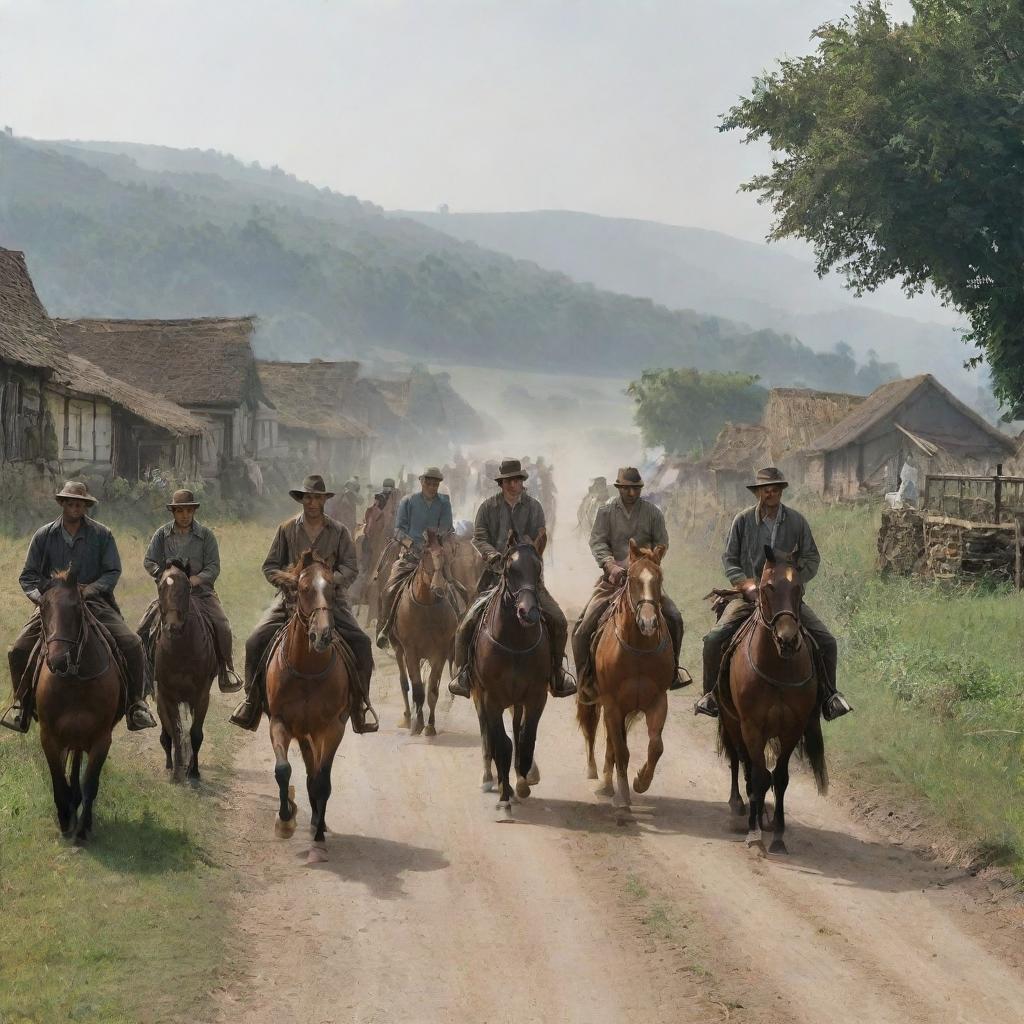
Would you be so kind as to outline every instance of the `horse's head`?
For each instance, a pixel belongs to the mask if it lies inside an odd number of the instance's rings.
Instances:
[[[663,575],[660,564],[667,549],[665,545],[658,545],[652,549],[641,548],[630,538],[627,571],[627,596],[634,613],[637,625],[644,636],[652,636],[657,632],[659,611],[661,606]]]
[[[190,563],[176,559],[172,559],[167,562],[158,580],[158,603],[162,628],[167,629],[172,636],[179,636],[184,630],[190,603],[191,586],[189,580],[191,573]]]
[[[801,648],[800,613],[803,590],[796,563],[797,547],[788,553],[775,551],[768,545],[764,548],[766,559],[759,586],[757,602],[759,614],[770,631],[780,656],[786,658],[794,656]]]
[[[541,613],[536,592],[543,579],[543,552],[546,545],[546,534],[541,534],[536,541],[521,538],[515,530],[510,530],[504,554],[502,575],[508,592],[515,602],[517,617],[523,626],[534,626],[540,621]]]
[[[74,676],[78,673],[85,637],[85,620],[82,597],[76,571],[74,567],[53,573],[40,598],[40,618],[46,665],[54,674]]]
[[[430,580],[430,586],[433,597],[439,601],[445,596],[446,588],[445,567],[448,555],[447,550],[439,538],[437,531],[433,529],[426,529],[424,533],[424,544],[421,554],[421,563]]]
[[[311,550],[306,550],[291,569],[272,573],[271,582],[282,588],[295,603],[300,620],[306,625],[310,645],[316,652],[323,652],[330,646],[333,625],[332,618],[332,605],[334,589],[333,573],[327,563],[313,554]]]

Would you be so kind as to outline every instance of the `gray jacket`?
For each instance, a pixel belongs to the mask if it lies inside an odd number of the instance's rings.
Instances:
[[[599,566],[603,567],[610,558],[623,563],[628,555],[630,538],[643,548],[653,548],[660,544],[668,546],[669,539],[663,513],[655,504],[640,498],[633,507],[632,514],[628,513],[621,499],[617,497],[602,506],[596,515],[589,542],[591,551]]]
[[[176,534],[173,521],[161,527],[154,533],[144,557],[144,569],[155,579],[159,579],[168,561],[174,557],[189,563],[192,574],[201,578],[212,587],[220,572],[219,548],[213,531],[195,521],[186,535]]]
[[[755,505],[738,514],[732,524],[722,561],[727,578],[735,585],[746,579],[759,580],[765,564],[764,545],[760,536],[761,526]],[[796,561],[801,583],[806,585],[817,574],[820,563],[820,556],[808,523],[801,514],[784,505],[780,505],[774,532],[773,544],[776,550],[787,552],[796,550]]]

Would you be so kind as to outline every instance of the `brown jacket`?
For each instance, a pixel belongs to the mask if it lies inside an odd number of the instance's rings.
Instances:
[[[332,570],[337,589],[343,592],[355,579],[358,572],[355,544],[347,528],[337,521],[325,516],[323,528],[314,541],[310,540],[304,528],[302,512],[280,524],[262,568],[264,574],[270,582],[270,574],[276,570],[288,570],[308,549],[323,559]]]

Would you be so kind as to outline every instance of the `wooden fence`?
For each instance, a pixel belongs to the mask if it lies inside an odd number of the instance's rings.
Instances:
[[[926,476],[922,507],[926,512],[969,520],[999,524],[1004,523],[1012,524],[1024,518],[1024,477],[1002,475],[1002,466],[998,465],[996,475],[980,476],[949,474],[930,474]]]

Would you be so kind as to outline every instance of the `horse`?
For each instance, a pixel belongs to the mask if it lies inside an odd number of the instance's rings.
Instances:
[[[200,781],[198,758],[204,737],[203,726],[209,705],[211,686],[219,668],[216,646],[212,626],[203,614],[198,602],[192,598],[190,581],[191,565],[178,559],[168,560],[158,580],[158,601],[160,624],[154,643],[154,674],[156,682],[156,702],[161,725],[160,741],[166,756],[166,769],[173,772],[174,781],[181,781],[183,776],[193,783]],[[186,731],[182,716],[186,705],[192,718],[190,728]]]
[[[39,675],[36,690],[36,711],[39,722],[41,744],[51,775],[54,801],[61,833],[79,845],[86,843],[93,828],[93,808],[98,792],[100,775],[111,744],[112,730],[125,711],[125,690],[115,653],[88,610],[73,567],[53,574],[38,603],[41,626]],[[88,758],[82,778],[82,756]]]
[[[512,789],[509,778],[514,756],[517,777],[515,795],[525,799],[540,777],[534,758],[538,725],[547,700],[552,661],[550,637],[542,617],[536,593],[543,573],[544,534],[536,541],[521,539],[515,530],[511,530],[503,553],[499,581],[481,615],[470,657],[473,692],[481,731],[484,765],[483,789],[488,792],[492,785],[491,760],[497,768],[499,793],[497,809],[511,819]],[[513,708],[513,741],[506,734],[503,717],[504,709]]]
[[[627,729],[632,717],[645,715],[648,735],[647,760],[634,777],[633,788],[639,794],[647,791],[664,748],[662,734],[668,711],[667,692],[675,674],[675,659],[671,638],[661,610],[663,576],[661,562],[666,550],[665,544],[642,550],[630,539],[626,581],[614,599],[595,639],[593,661],[599,703],[588,705],[577,700],[577,718],[586,740],[588,778],[598,779],[594,750],[598,725],[603,711],[606,736],[604,779],[596,793],[613,796],[614,806],[629,810],[630,799],[627,775],[629,756]],[[613,787],[612,769],[616,775]]]
[[[326,809],[331,792],[331,770],[349,718],[350,676],[350,655],[333,633],[332,601],[335,587],[330,566],[307,549],[290,570],[272,572],[270,582],[283,589],[296,606],[267,660],[266,689],[270,718],[270,737],[275,756],[275,777],[279,790],[280,804],[275,830],[281,838],[294,834],[296,810],[288,752],[293,739],[297,740],[305,763],[314,841],[320,848],[319,858],[311,850],[310,861],[325,858]]]
[[[450,661],[458,617],[449,597],[450,586],[446,574],[447,553],[435,530],[429,528],[419,562],[397,598],[391,630],[391,639],[398,663],[404,708],[402,727],[409,727],[412,735],[436,736],[435,713],[441,676],[445,663]],[[421,675],[421,664],[428,661],[430,671],[426,697],[429,707],[429,717],[425,727],[423,713],[424,687]],[[413,701],[416,709],[415,722],[411,722],[409,698],[410,680]]]
[[[729,757],[731,776],[729,805],[736,816],[748,813],[746,845],[764,850],[760,830],[775,832],[768,852],[786,854],[784,799],[789,780],[789,761],[794,750],[806,757],[812,769],[819,794],[827,792],[828,780],[818,698],[817,670],[811,640],[801,628],[800,613],[803,591],[796,565],[797,550],[785,554],[764,546],[766,560],[759,583],[754,613],[739,631],[733,645],[726,679],[719,681],[720,700],[719,743]],[[773,822],[766,826],[764,821],[765,799],[769,788],[773,788],[775,805]],[[750,809],[746,811],[738,787],[738,765],[742,761]],[[775,755],[775,768],[770,771],[766,766],[766,747]]]
[[[444,542],[449,573],[459,586],[468,605],[473,603],[477,594],[479,582],[485,567],[484,561],[475,547],[471,537],[459,537],[454,533],[449,533]]]

